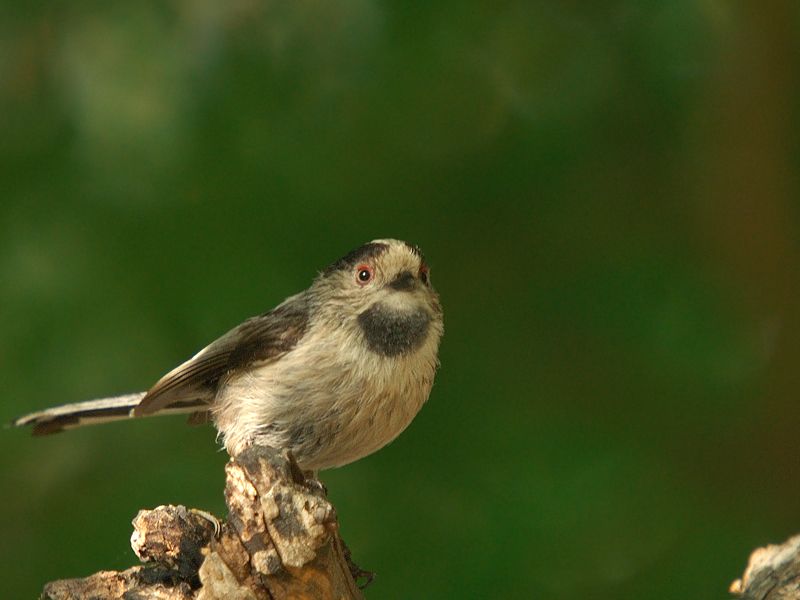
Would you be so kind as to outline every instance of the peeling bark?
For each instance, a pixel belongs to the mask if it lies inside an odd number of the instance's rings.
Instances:
[[[289,455],[266,447],[250,448],[227,464],[225,496],[229,513],[226,521],[221,522],[208,513],[179,506],[161,506],[151,510],[141,510],[133,521],[132,547],[143,564],[122,572],[102,571],[85,578],[55,581],[46,585],[42,595],[44,600],[100,600],[126,598],[141,600],[206,600],[363,599],[356,580],[371,576],[351,563],[348,550],[339,536],[336,513],[319,482],[306,480]]]

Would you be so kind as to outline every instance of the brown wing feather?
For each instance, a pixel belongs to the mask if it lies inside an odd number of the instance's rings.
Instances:
[[[233,372],[276,359],[292,349],[303,335],[308,323],[308,301],[304,293],[290,298],[269,313],[249,319],[224,335],[194,356],[165,375],[152,387],[134,410],[134,416],[149,415],[186,397],[203,398],[210,404],[214,398],[221,379]]]

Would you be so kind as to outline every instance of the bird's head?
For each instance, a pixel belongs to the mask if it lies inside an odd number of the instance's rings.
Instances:
[[[431,284],[430,270],[419,248],[406,242],[392,239],[379,239],[368,243],[354,250],[332,264],[321,273],[312,287],[319,302],[319,308],[329,322],[338,320],[342,325],[355,327],[372,351],[385,356],[396,356],[413,352],[435,336],[436,346],[442,331],[442,313],[438,297]]]

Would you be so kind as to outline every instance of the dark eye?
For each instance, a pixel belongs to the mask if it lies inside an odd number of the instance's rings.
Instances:
[[[366,284],[372,279],[373,275],[373,271],[371,267],[367,265],[359,265],[356,270],[356,275],[357,281],[361,284]]]
[[[425,266],[424,264],[420,267],[419,274],[419,278],[423,283],[427,285],[429,281],[429,269],[426,264]]]

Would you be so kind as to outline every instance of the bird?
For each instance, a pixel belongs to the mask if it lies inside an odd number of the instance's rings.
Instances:
[[[225,449],[233,458],[255,444],[290,451],[300,469],[313,473],[351,463],[384,447],[404,431],[428,399],[439,364],[438,352],[443,330],[443,314],[438,294],[432,286],[430,270],[419,247],[397,239],[377,239],[357,247],[319,272],[307,289],[289,297],[270,311],[245,320],[160,378],[148,391],[57,406],[14,419],[13,426],[32,426],[34,435],[44,435],[91,424],[166,414],[189,413],[189,423],[212,422]]]

